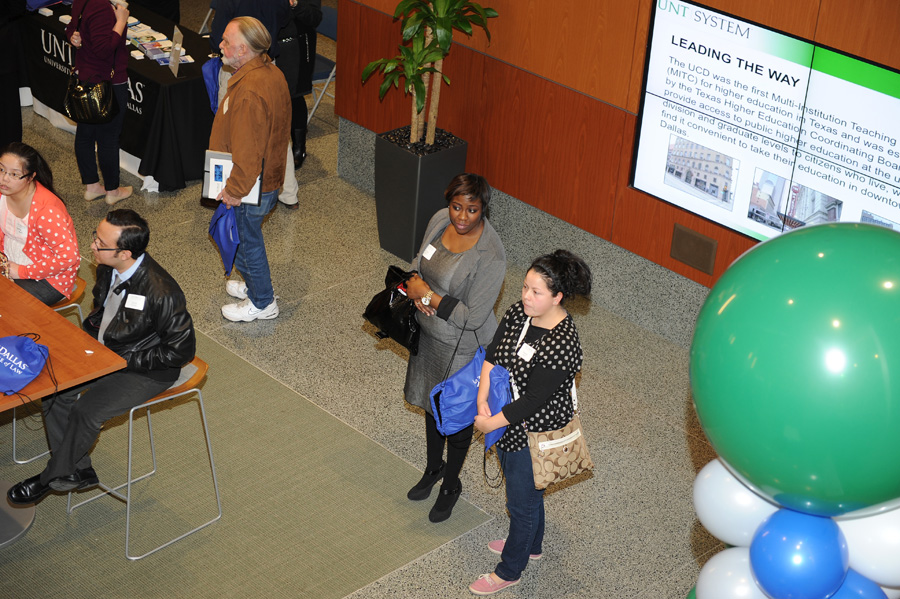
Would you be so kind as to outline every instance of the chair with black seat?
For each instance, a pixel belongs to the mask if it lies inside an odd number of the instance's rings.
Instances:
[[[334,98],[334,94],[327,91],[329,87],[336,77],[336,63],[329,59],[317,53],[313,73],[313,87],[314,105],[308,116],[308,124],[311,120],[325,95]],[[322,6],[322,19],[317,28],[317,33],[337,42],[337,9],[327,6]]]
[[[71,513],[77,508],[107,495],[111,495],[125,502],[126,507],[125,554],[128,560],[139,560],[164,548],[218,521],[222,515],[221,502],[202,394],[199,385],[206,376],[209,365],[196,356],[192,361],[183,368],[180,376],[171,387],[150,400],[131,409],[128,414],[128,432],[127,475],[126,482],[114,487],[99,484],[102,491],[85,500],[73,505],[71,491],[68,496],[67,513]],[[132,488],[134,484],[155,474],[157,470],[157,458],[155,448],[150,407],[192,394],[196,394],[198,402],[216,501],[217,515],[207,522],[203,523],[140,555],[132,555],[130,551],[131,537],[131,524],[133,507]],[[133,478],[133,429],[135,413],[140,411],[146,412],[153,469],[142,475]],[[118,492],[124,488],[124,494]]]
[[[51,305],[50,308],[57,312],[62,312],[71,309],[76,309],[78,314],[78,322],[80,326],[83,321],[83,314],[80,303],[86,288],[86,281],[80,277],[76,276],[75,283],[71,296]],[[14,407],[12,413],[12,455],[13,461],[17,464],[25,464],[30,463],[45,456],[49,455],[49,450],[29,458],[21,459],[17,456],[17,430],[16,407]]]

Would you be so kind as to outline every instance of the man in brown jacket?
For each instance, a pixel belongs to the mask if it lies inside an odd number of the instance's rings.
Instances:
[[[228,90],[215,117],[210,138],[210,149],[232,153],[233,168],[219,199],[236,211],[236,220],[240,242],[234,264],[244,280],[227,280],[226,293],[243,301],[222,306],[222,314],[228,320],[249,322],[254,320],[276,318],[279,312],[273,288],[261,227],[264,218],[273,208],[284,179],[290,129],[291,103],[288,88],[283,75],[266,53],[271,44],[271,37],[263,24],[253,17],[238,17],[229,22],[225,29],[220,46],[223,63],[236,70],[228,84]],[[247,197],[260,175],[261,179],[261,195],[253,197]]]

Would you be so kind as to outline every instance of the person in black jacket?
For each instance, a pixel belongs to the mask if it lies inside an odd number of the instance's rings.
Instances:
[[[300,169],[306,157],[307,120],[308,112],[305,96],[312,92],[312,79],[316,56],[317,33],[316,29],[322,19],[321,0],[291,0],[291,7],[292,18],[282,28],[278,34],[279,56],[277,64],[284,74],[288,85],[292,103],[292,148],[294,168]],[[292,204],[289,208],[299,208],[299,204]]]
[[[51,490],[64,492],[89,488],[100,482],[88,456],[104,422],[149,400],[172,385],[179,376],[181,367],[194,358],[196,341],[192,318],[187,310],[185,296],[177,283],[145,250],[149,240],[149,229],[145,220],[132,210],[122,209],[109,212],[94,231],[91,247],[97,267],[97,281],[93,290],[93,310],[82,325],[86,331],[126,360],[127,366],[121,370],[43,400],[43,414],[52,456],[42,472],[11,487],[7,494],[12,504],[30,504],[39,501]]]

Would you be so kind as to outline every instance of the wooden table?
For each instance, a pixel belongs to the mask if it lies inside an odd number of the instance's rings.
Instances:
[[[52,366],[55,377],[51,377],[48,366],[44,368],[40,375],[19,392],[33,400],[39,399],[121,369],[126,366],[125,360],[94,339],[77,326],[36,299],[10,280],[0,276],[0,337],[36,332],[41,337],[37,342],[50,348],[48,364]],[[34,519],[34,506],[14,506],[5,500],[5,494],[11,484],[0,480],[0,491],[4,496],[0,501],[0,548],[13,542],[26,533]],[[23,404],[23,399],[15,395],[0,395],[0,411],[9,410]]]

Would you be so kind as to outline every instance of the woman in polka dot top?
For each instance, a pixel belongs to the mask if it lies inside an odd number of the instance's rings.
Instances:
[[[581,369],[583,353],[574,321],[562,305],[575,294],[590,294],[592,275],[583,259],[563,249],[534,260],[526,275],[522,290],[522,299],[507,310],[487,351],[478,394],[478,414],[475,419],[475,427],[486,433],[507,425],[506,431],[497,443],[499,457],[506,481],[507,508],[510,515],[510,527],[507,539],[489,542],[488,549],[501,555],[501,561],[492,573],[484,575],[469,586],[472,593],[480,595],[492,594],[518,582],[529,560],[541,558],[544,527],[543,490],[535,490],[530,453],[525,430],[548,431],[562,428],[573,418],[571,391],[575,376]],[[498,414],[491,414],[487,401],[490,382],[489,374],[494,365],[501,365],[509,371],[518,393],[516,398]]]
[[[0,149],[0,248],[9,260],[8,276],[24,289],[48,306],[71,296],[80,258],[73,222],[62,200],[55,194],[51,171],[45,160],[34,148],[19,142],[14,142]]]

